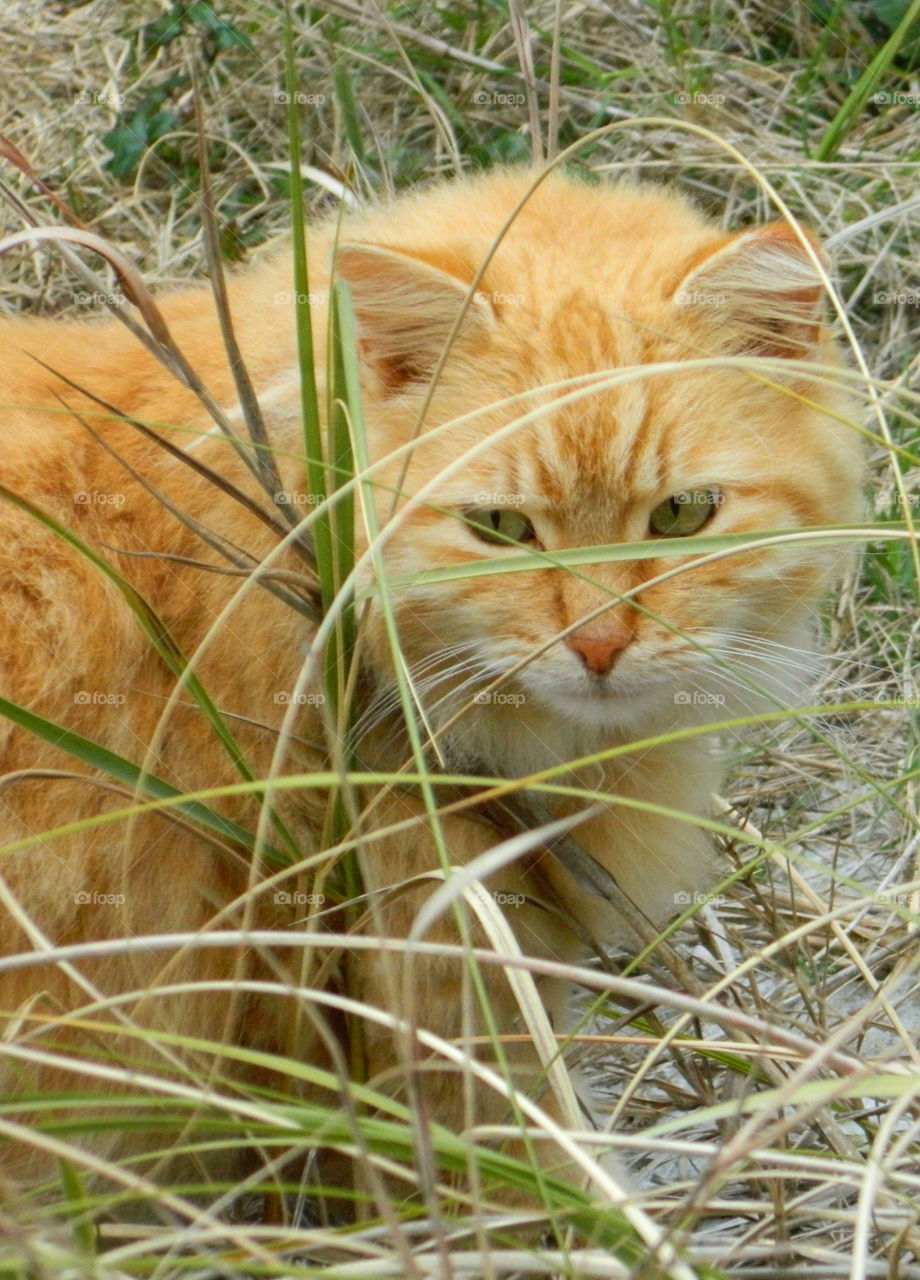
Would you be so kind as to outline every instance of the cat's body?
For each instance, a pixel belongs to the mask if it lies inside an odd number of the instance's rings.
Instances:
[[[649,540],[651,516],[668,500],[712,503],[701,532],[728,533],[844,522],[858,514],[860,463],[844,396],[827,382],[752,363],[762,356],[840,363],[819,321],[820,277],[793,231],[776,226],[733,239],[670,193],[586,187],[552,175],[525,204],[477,284],[436,385],[402,486],[401,515],[382,552],[391,578],[517,552],[515,542],[485,541],[468,522],[510,530],[528,552]],[[718,560],[637,590],[682,562],[665,556],[399,588],[393,594],[402,649],[449,770],[520,777],[638,739],[765,705],[740,676],[784,702],[800,698],[812,610],[834,573],[834,554],[800,545]],[[200,405],[117,322],[63,323],[22,319],[0,325],[4,486],[54,517],[117,567],[168,625],[194,666],[259,777],[266,777],[312,633],[302,617],[259,587],[182,562],[224,563],[135,481],[56,398],[58,394],[176,506],[261,559],[277,544],[275,534],[126,423],[113,421],[32,357],[162,434],[257,497],[258,490]],[[240,775],[187,693],[166,708],[175,683],[116,586],[31,514],[0,503],[2,695],[115,751],[189,793],[238,781]],[[364,402],[382,526],[386,526],[431,375],[481,263],[535,174],[505,173],[420,193],[385,209],[346,217],[338,270],[352,285],[364,356]],[[276,891],[311,888],[314,870],[259,894],[241,851],[221,852],[165,817],[147,816],[51,838],[1,859],[0,953],[116,937],[248,925],[287,929],[310,909],[276,902]],[[225,949],[81,960],[72,971],[46,964],[0,976],[0,999],[9,1046],[0,1050],[1,1080],[64,1090],[82,1082],[71,1065],[53,1066],[54,1053],[99,1054],[101,1091],[111,1034],[42,1035],[41,1020],[122,992],[141,993],[118,1008],[129,1022],[328,1063],[308,999],[158,997],[163,982],[300,977],[300,953]],[[683,894],[711,883],[707,837],[691,819],[706,812],[719,771],[698,737],[587,766],[574,781],[625,799],[578,829],[578,839],[652,920],[674,914]],[[306,494],[290,260],[281,253],[235,278],[229,288],[238,339],[261,402],[286,491]],[[38,770],[3,790],[3,845],[127,803],[64,751],[0,720],[1,772]],[[470,1031],[458,965],[418,964],[409,1009],[397,966],[360,952],[350,962],[353,995],[408,1015],[450,1040]],[[396,793],[371,807],[362,869],[368,891],[435,872],[439,859],[417,795]],[[160,300],[175,341],[242,432],[241,415],[207,285]],[[395,771],[410,755],[392,694],[394,666],[378,608],[363,640],[369,734],[358,749],[368,766]],[[614,913],[549,857],[524,859],[487,881],[494,891],[556,901],[605,943],[616,933]],[[507,913],[526,953],[571,960],[583,944],[556,918],[529,904]],[[323,848],[323,790],[285,796],[279,808],[306,858]],[[437,878],[402,894],[381,894],[366,929],[404,937]],[[290,772],[323,768],[321,708],[307,700],[282,767]],[[311,285],[320,375],[334,225],[311,235]],[[480,820],[449,815],[442,827],[451,859],[465,864],[501,838]],[[429,1076],[431,1112],[456,1128],[464,1115],[459,1084]],[[125,1037],[147,1069],[181,1081],[184,1069],[147,1044]],[[500,1029],[511,1031],[516,1009],[502,975],[488,971]],[[368,1041],[370,1080],[379,1081],[396,1053],[386,1032]],[[243,824],[255,823],[257,803],[243,798],[214,805]],[[27,1175],[37,1164],[24,1146],[5,1167]],[[450,911],[425,936],[455,940]],[[380,840],[374,832],[410,816],[418,823]],[[678,368],[644,375],[641,366],[670,362]],[[607,370],[610,380],[589,390],[588,377]],[[609,605],[627,592],[642,606]],[[482,1118],[504,1114],[493,1097]]]

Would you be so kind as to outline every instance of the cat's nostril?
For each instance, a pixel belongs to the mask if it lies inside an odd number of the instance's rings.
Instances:
[[[629,628],[624,626],[608,633],[599,638],[580,637],[577,632],[566,638],[566,644],[579,655],[587,670],[597,675],[606,675],[613,667],[621,654],[633,639],[634,632]]]

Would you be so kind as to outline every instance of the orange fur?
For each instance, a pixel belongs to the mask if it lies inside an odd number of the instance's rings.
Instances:
[[[511,171],[435,187],[344,220],[336,262],[356,301],[377,510],[404,658],[450,769],[519,777],[636,740],[802,696],[813,609],[840,566],[834,552],[800,545],[718,559],[646,586],[680,562],[665,556],[422,585],[397,585],[424,570],[520,553],[480,539],[458,514],[506,509],[527,516],[546,551],[648,540],[650,513],[675,494],[715,486],[720,500],[703,532],[726,533],[843,522],[858,516],[860,463],[844,395],[800,366],[757,365],[765,357],[801,356],[833,370],[840,361],[820,320],[820,278],[803,243],[784,226],[725,236],[683,199],[665,190],[593,187],[553,174],[529,197],[468,297],[474,277],[535,174]],[[3,485],[49,513],[113,563],[167,623],[201,677],[261,778],[269,773],[286,707],[277,696],[295,689],[311,634],[304,620],[258,586],[181,562],[222,563],[91,437],[78,414],[181,509],[262,560],[275,540],[254,518],[125,423],[108,417],[31,358],[155,428],[256,496],[254,484],[198,403],[117,322],[2,322]],[[82,557],[20,508],[0,503],[3,597],[0,693],[193,791],[237,781],[239,774],[186,693],[160,722],[174,683],[116,588]],[[115,937],[249,925],[288,929],[306,909],[277,903],[239,850],[220,851],[169,817],[149,815],[48,838],[2,858],[1,953]],[[708,841],[691,819],[705,813],[720,770],[697,737],[585,767],[573,780],[611,794],[609,809],[578,830],[578,838],[653,921],[675,913],[679,893],[712,883]],[[162,983],[275,977],[310,988],[294,952],[241,948],[78,962],[78,972],[102,994],[137,993],[120,1011],[135,1025],[329,1062],[325,1014],[302,993],[288,1001],[157,995]],[[53,1055],[119,1056],[181,1082],[187,1060],[129,1036],[45,1029],[41,1020],[92,1003],[62,966],[42,965],[0,976],[6,1045],[0,1048],[1,1079],[63,1090],[79,1084],[79,1072]],[[305,493],[290,258],[277,252],[229,282],[237,335],[262,404],[286,490]],[[124,805],[66,753],[0,721],[4,773],[27,772],[2,792],[5,844]],[[398,792],[371,803],[361,864],[367,890],[380,892],[363,928],[402,937],[437,881],[388,895],[385,890],[439,866],[420,800]],[[408,993],[399,966],[360,952],[351,962],[352,993],[456,1039],[467,1033],[462,971],[450,961],[417,963]],[[409,757],[393,695],[393,661],[379,609],[370,612],[361,648],[368,697],[359,756],[368,767],[394,771]],[[243,427],[208,286],[160,300],[171,331],[214,396]],[[604,943],[623,935],[614,912],[548,856],[531,856],[488,880],[490,889],[554,899]],[[560,922],[531,904],[508,912],[525,952],[571,960],[582,944]],[[322,792],[303,792],[280,806],[307,860],[323,848]],[[290,771],[324,768],[322,714],[306,704],[283,767]],[[465,864],[497,842],[495,831],[471,817],[447,816],[442,829],[453,861]],[[399,1093],[402,1042],[372,1031],[368,1043],[370,1080]],[[429,1113],[455,1127],[464,1122],[459,1089],[449,1071],[425,1076]],[[327,294],[335,225],[311,233],[311,290]],[[486,975],[500,1028],[512,1029],[515,1002],[498,970]],[[410,452],[433,370],[453,329],[457,331]],[[218,806],[241,823],[257,822],[257,802],[241,799]],[[321,387],[326,306],[316,303],[314,321]],[[32,1177],[40,1165],[24,1147],[6,1167]],[[78,893],[125,895],[122,906],[74,903]],[[456,940],[450,913],[427,936]],[[244,1081],[262,1076],[226,1062],[220,1068]],[[392,835],[375,834],[409,816],[416,825]],[[483,1102],[483,1118],[502,1116],[496,1100]],[[43,1068],[16,1050],[50,1055]],[[522,1082],[535,1069],[521,1051]],[[366,556],[360,584],[373,582]]]

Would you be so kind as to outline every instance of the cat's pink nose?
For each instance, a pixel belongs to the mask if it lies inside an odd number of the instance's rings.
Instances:
[[[566,644],[579,655],[587,670],[597,675],[606,675],[613,667],[620,655],[628,646],[634,636],[633,629],[624,624],[606,632],[602,637],[581,637],[577,631],[566,638]]]

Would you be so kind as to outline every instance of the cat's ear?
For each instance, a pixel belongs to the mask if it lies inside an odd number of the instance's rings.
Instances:
[[[794,229],[788,223],[776,222],[733,236],[692,263],[672,298],[676,305],[692,308],[710,320],[735,352],[777,357],[810,358],[819,340],[823,307],[823,284],[820,272]],[[819,262],[826,267],[826,260],[818,242],[806,230],[805,235]]]
[[[469,294],[469,283],[437,264],[387,247],[345,242],[338,247],[335,260],[335,275],[350,285],[358,324],[361,353],[388,391],[395,393],[412,381],[424,380],[434,369]],[[493,317],[486,295],[477,294],[469,303],[458,334],[458,340],[487,325]]]

